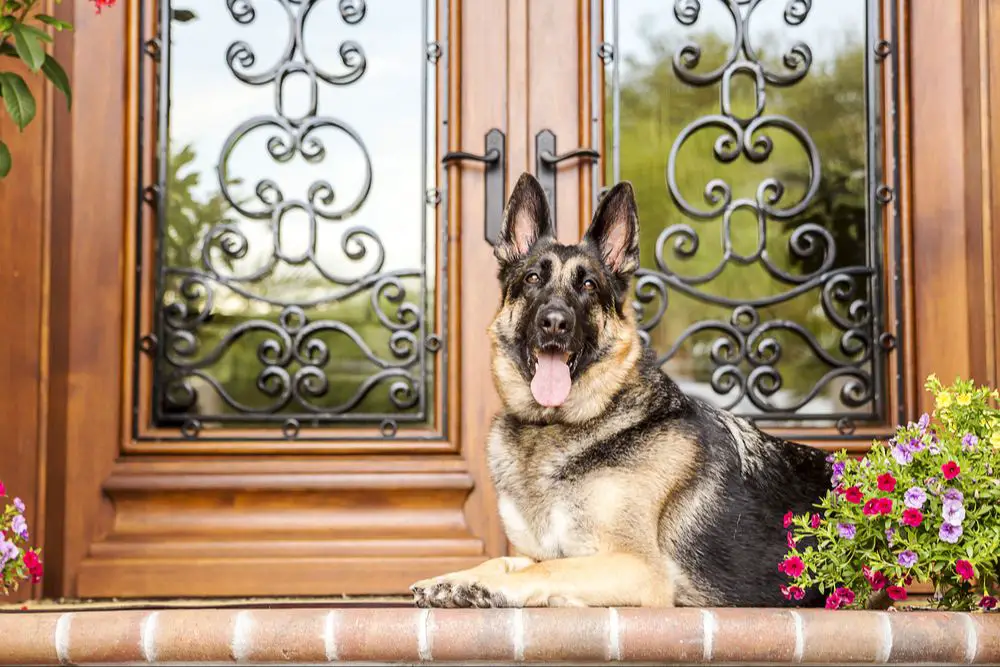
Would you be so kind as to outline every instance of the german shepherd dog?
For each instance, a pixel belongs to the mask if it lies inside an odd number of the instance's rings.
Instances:
[[[777,568],[787,549],[782,517],[788,510],[805,514],[830,487],[831,467],[820,450],[772,437],[746,421],[686,394],[662,371],[652,350],[641,341],[629,295],[630,280],[639,265],[637,208],[631,184],[618,183],[602,198],[583,241],[570,247],[555,241],[546,196],[533,176],[524,173],[517,182],[507,204],[501,236],[495,248],[503,299],[490,329],[493,378],[504,408],[493,422],[487,446],[490,469],[506,534],[517,555],[492,559],[472,569],[417,582],[411,587],[418,607],[638,606],[817,606],[824,603],[818,591],[809,591],[802,601],[786,602],[779,589],[787,581]]]

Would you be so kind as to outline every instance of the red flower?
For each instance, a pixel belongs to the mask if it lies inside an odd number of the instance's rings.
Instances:
[[[789,511],[784,515],[783,520],[783,527],[787,529],[792,525],[793,519],[793,512]]]
[[[2,481],[0,481],[0,497],[5,497],[6,495],[6,490],[4,485]]]
[[[863,499],[863,495],[860,490],[857,486],[853,486],[848,488],[844,491],[845,499],[849,502],[853,504],[857,504],[861,503]]]
[[[975,576],[975,571],[973,565],[967,560],[961,559],[956,561],[955,566],[955,570],[959,577],[964,580],[967,581],[971,579]]]
[[[952,480],[960,474],[961,470],[959,465],[954,461],[949,461],[942,465],[941,468],[943,475],[946,480]]]
[[[95,6],[96,13],[100,14],[103,7],[107,7],[109,8],[114,6],[116,0],[92,0]]]
[[[24,565],[30,570],[32,570],[38,566],[40,562],[36,553],[31,550],[29,550],[24,553],[23,560]]]
[[[826,601],[825,608],[833,610],[841,608],[842,604],[842,601],[836,593],[832,593],[827,597]]]
[[[865,502],[863,509],[863,514],[866,516],[873,516],[879,514],[879,499],[873,498]]]
[[[786,542],[789,549],[796,549],[796,544],[791,531],[787,531],[787,537]]]
[[[883,491],[888,492],[894,491],[897,483],[896,479],[891,475],[893,474],[887,472],[877,477],[878,488]]]
[[[819,514],[813,514],[810,519],[810,524],[811,528],[816,529],[820,527],[821,520]]]
[[[997,598],[989,595],[984,595],[978,604],[982,608],[988,611],[996,608],[997,604]]]
[[[901,524],[912,527],[916,527],[920,525],[924,516],[918,509],[908,508],[902,512]]]
[[[889,498],[878,498],[878,510],[879,514],[886,515],[890,514],[892,510],[893,506],[893,501]]]
[[[913,578],[911,575],[907,575],[904,579],[903,584],[906,586],[910,586],[913,582]]]
[[[782,594],[786,600],[802,600],[805,593],[804,589],[798,586],[791,586],[781,585],[780,588]]]
[[[801,575],[804,569],[804,564],[800,557],[795,556],[784,559],[779,565],[779,571],[793,578],[796,578]]]
[[[888,586],[887,593],[890,598],[895,601],[902,601],[907,599],[907,594],[906,590],[902,587],[897,585]]]
[[[840,587],[835,590],[835,593],[839,598],[844,605],[849,605],[854,603],[855,599],[855,593],[849,588],[844,587]]]
[[[864,576],[874,590],[880,590],[886,587],[887,581],[885,577],[881,572],[872,570],[869,566],[863,566],[862,569]]]

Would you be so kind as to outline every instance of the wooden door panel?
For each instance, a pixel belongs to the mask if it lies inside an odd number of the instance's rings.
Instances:
[[[483,235],[484,187],[481,166],[442,167],[440,157],[449,150],[480,151],[486,131],[507,125],[504,89],[507,38],[503,3],[417,2],[398,13],[362,0],[319,3],[305,16],[307,3],[280,1],[197,7],[134,0],[67,46],[78,83],[95,74],[78,60],[94,35],[122,50],[92,85],[103,101],[56,120],[56,159],[64,163],[87,147],[88,174],[123,173],[115,188],[96,189],[73,169],[55,177],[67,193],[61,231],[80,240],[54,289],[67,386],[52,389],[65,420],[58,425],[59,461],[53,467],[53,506],[66,510],[54,528],[59,574],[49,583],[52,594],[92,597],[375,594],[404,593],[414,579],[476,563],[504,549],[481,451],[493,398],[485,332],[495,300],[492,280],[466,280],[493,263]],[[255,137],[267,160],[237,155],[252,125],[270,130]],[[288,156],[321,169],[275,175]],[[92,137],[78,129],[103,124],[101,151],[89,149]],[[275,265],[286,270],[281,280],[245,278]],[[311,123],[340,134],[311,144]],[[392,145],[393,122],[418,133]],[[353,156],[361,174],[330,164]],[[229,188],[235,178],[245,179],[243,191]]]

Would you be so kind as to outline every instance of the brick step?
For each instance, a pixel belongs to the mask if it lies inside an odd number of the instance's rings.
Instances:
[[[599,609],[429,610],[410,608],[287,608],[283,609],[186,609],[0,613],[0,664],[272,664],[387,663],[582,664],[914,664],[1000,664],[1000,615],[933,612],[885,612],[749,609]]]

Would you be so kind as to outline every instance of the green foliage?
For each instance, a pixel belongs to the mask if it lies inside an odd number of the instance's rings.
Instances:
[[[67,104],[71,104],[71,91],[69,78],[66,72],[54,58],[46,53],[45,44],[54,41],[47,29],[51,28],[58,32],[71,29],[73,25],[45,14],[29,15],[40,0],[4,0],[0,9],[0,91],[7,113],[22,132],[36,116],[36,101],[27,82],[18,74],[2,70],[3,58],[20,59],[31,73],[41,73],[58,90],[66,96]],[[0,180],[8,175],[12,166],[11,156],[8,147],[0,141]]]
[[[819,270],[825,253],[801,256],[791,251],[789,243],[796,230],[808,223],[821,226],[834,238],[834,269],[866,264],[866,164],[865,49],[862,41],[845,41],[832,61],[814,63],[805,79],[787,88],[767,86],[765,115],[784,115],[803,127],[814,141],[821,158],[821,177],[817,192],[804,212],[788,220],[767,220],[766,253],[779,269],[797,276]],[[670,197],[665,181],[666,162],[676,138],[691,121],[720,112],[719,86],[693,87],[678,79],[671,61],[682,43],[675,34],[645,34],[649,57],[642,61],[630,59],[623,66],[620,134],[621,178],[634,182],[641,221],[641,267],[659,271],[655,257],[658,239],[670,225],[691,224],[701,239],[696,253],[684,257],[673,252],[678,235],[667,239],[661,254],[669,270],[685,278],[709,273],[722,259],[722,220],[690,220]],[[733,199],[754,198],[761,181],[775,176],[787,186],[777,206],[789,209],[805,196],[809,173],[805,150],[791,133],[774,127],[762,131],[775,142],[770,158],[758,165],[743,157],[726,164],[712,154],[721,131],[710,127],[694,134],[678,152],[677,184],[681,195],[693,206],[708,210],[704,189],[712,179],[722,179],[731,186]],[[761,320],[787,320],[802,325],[832,357],[843,363],[857,362],[860,356],[841,350],[842,333],[822,310],[818,288],[796,298],[760,310]],[[747,266],[731,265],[699,289],[712,296],[740,300],[785,294],[791,287],[768,273],[758,262]],[[665,317],[650,333],[652,346],[664,353],[691,324],[704,320],[730,321],[731,310],[672,291]],[[783,349],[780,365],[785,388],[803,395],[831,368],[793,334],[774,331]],[[690,337],[673,358],[674,371],[705,382],[716,368],[701,346],[717,338],[717,330]],[[735,251],[750,255],[758,245],[757,219],[748,208],[734,213],[731,234]],[[732,39],[710,31],[691,37],[702,49],[700,72],[706,72],[724,62]],[[737,116],[750,117],[757,103],[753,84],[744,76],[736,76],[732,85],[732,107]],[[761,49],[760,57],[772,71],[784,71],[780,54]],[[868,300],[867,287],[862,279],[852,300]],[[846,303],[839,313],[849,320]]]
[[[958,611],[995,606],[1000,540],[1000,414],[994,405],[999,392],[961,380],[945,388],[933,374],[925,386],[935,395],[935,413],[898,429],[894,438],[884,443],[876,442],[865,458],[851,458],[844,450],[834,456],[834,487],[816,507],[819,514],[785,518],[794,544],[780,567],[792,580],[791,595],[813,586],[830,595],[827,607],[863,607],[875,592],[886,591],[892,600],[906,599],[905,586],[911,582],[932,582],[936,590],[934,601],[939,607]]]

